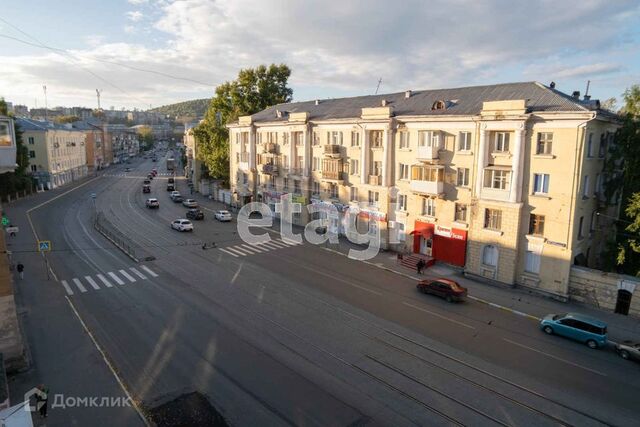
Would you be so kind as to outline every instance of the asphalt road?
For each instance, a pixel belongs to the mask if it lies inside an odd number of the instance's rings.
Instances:
[[[415,282],[306,243],[295,245],[283,241],[272,231],[272,242],[259,248],[247,246],[237,237],[235,223],[222,223],[212,220],[215,204],[206,202],[206,220],[196,222],[193,234],[170,230],[169,222],[184,215],[186,209],[169,201],[163,164],[144,160],[133,164],[128,174],[122,165],[30,212],[37,236],[54,242],[49,261],[56,278],[44,309],[53,318],[68,316],[72,309],[64,302],[67,297],[132,396],[149,408],[186,392],[199,391],[234,425],[388,425],[399,426],[422,425],[637,425],[640,415],[639,365],[623,361],[612,353],[543,334],[535,322],[479,303],[452,304],[415,292]],[[94,230],[91,221],[95,208],[157,259],[151,262],[135,263]],[[102,378],[91,391],[92,376],[86,375],[86,386],[94,396],[120,385]],[[142,179],[155,164],[161,174],[152,181],[152,194],[141,194]],[[141,425],[141,421],[130,411],[119,414],[117,425]],[[147,210],[143,203],[148,196],[160,199],[159,210]],[[68,425],[66,419],[52,410],[48,425]],[[46,352],[53,342],[29,342],[34,352]],[[186,181],[176,178],[179,190],[188,197]],[[215,241],[219,248],[203,250],[201,243]],[[26,307],[34,295],[24,294]],[[95,372],[110,372],[102,365]]]

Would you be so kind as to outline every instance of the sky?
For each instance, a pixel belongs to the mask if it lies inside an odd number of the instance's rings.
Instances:
[[[44,84],[47,88],[47,106],[97,106],[96,89],[101,90],[101,108],[145,109],[181,101],[212,96],[216,85],[235,78],[240,69],[273,63],[286,63],[292,70],[290,81],[296,101],[373,94],[381,78],[379,93],[523,81],[556,82],[556,88],[565,92],[585,91],[588,79],[592,98],[620,97],[627,87],[640,82],[640,0],[537,0],[523,1],[501,0],[182,0],[59,0],[20,0],[0,6],[0,96],[15,104],[44,107]]]

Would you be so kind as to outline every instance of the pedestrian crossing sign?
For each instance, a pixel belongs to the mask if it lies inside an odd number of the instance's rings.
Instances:
[[[46,252],[51,251],[51,242],[46,240],[44,241],[38,241],[38,251],[42,252]]]

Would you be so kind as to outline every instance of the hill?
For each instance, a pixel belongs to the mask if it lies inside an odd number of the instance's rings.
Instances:
[[[173,104],[166,105],[148,110],[154,112],[159,112],[174,117],[187,117],[198,118],[203,117],[209,105],[210,99],[197,99]]]

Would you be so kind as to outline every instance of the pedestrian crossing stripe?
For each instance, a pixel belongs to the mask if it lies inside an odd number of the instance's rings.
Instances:
[[[101,284],[105,287],[109,288],[113,287],[112,281],[120,285],[124,285],[127,283],[115,272],[107,272],[106,275],[100,273],[93,276],[86,275],[81,278],[73,278],[69,281],[65,280],[59,280],[68,296],[74,295],[76,292],[85,293],[89,291],[84,283],[88,283],[91,289],[96,290],[102,289]],[[131,283],[137,282],[136,276],[141,280],[148,280],[147,276],[134,267],[130,267],[128,271],[124,269],[118,270],[119,274]],[[148,267],[142,265],[138,267],[142,269],[149,275],[155,277],[160,277]]]
[[[221,251],[236,258],[242,256],[252,255],[265,253],[274,250],[288,248],[302,244],[289,239],[279,239],[277,240],[270,240],[266,242],[258,244],[247,244],[243,243],[237,245],[218,248]]]

